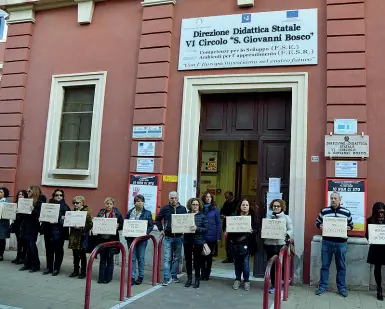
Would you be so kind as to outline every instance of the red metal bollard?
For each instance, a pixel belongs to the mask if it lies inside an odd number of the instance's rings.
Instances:
[[[128,272],[127,293],[127,297],[131,297],[132,295],[132,284],[131,280],[132,268],[132,257],[133,251],[137,243],[143,240],[150,239],[152,239],[154,247],[153,262],[152,281],[152,285],[154,286],[156,285],[157,267],[157,258],[158,248],[156,238],[152,235],[146,235],[144,236],[138,237],[134,239],[129,249],[128,258]]]
[[[271,270],[272,267],[276,267],[277,263],[279,263],[279,260],[277,255],[275,255],[268,261],[265,272],[264,285],[263,304],[263,309],[269,309],[269,293]],[[276,309],[275,306],[273,307]],[[275,300],[274,303],[275,305]]]
[[[157,282],[160,283],[161,283],[161,265],[162,249],[164,237],[164,234],[162,234],[159,239],[158,246],[158,254],[157,259],[158,257],[157,266]]]
[[[284,252],[283,262],[284,268],[284,286],[283,301],[287,301],[288,297],[289,282],[290,266],[290,256],[289,251],[290,249],[286,247],[285,251]]]
[[[112,247],[119,247],[122,253],[122,263],[121,267],[120,286],[120,301],[124,301],[124,294],[125,274],[125,270],[126,252],[123,244],[118,241],[114,241],[112,242],[108,242],[100,244],[94,249],[90,255],[87,267],[86,282],[84,309],[89,309],[90,307],[91,284],[92,274],[92,269],[93,263],[98,252],[102,249]]]

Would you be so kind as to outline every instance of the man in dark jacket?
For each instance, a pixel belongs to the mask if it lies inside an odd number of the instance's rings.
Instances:
[[[228,192],[225,192],[225,201],[220,211],[221,218],[223,219],[222,228],[223,233],[226,229],[226,216],[230,216],[233,215],[237,207],[238,203],[233,194],[234,193],[230,191],[226,191]],[[233,263],[233,259],[231,251],[228,244],[228,239],[226,236],[225,240],[226,248],[226,255],[227,255],[226,259],[221,262],[223,263]]]
[[[170,266],[172,263],[171,272],[172,279],[174,283],[179,283],[180,281],[177,277],[177,273],[180,259],[183,241],[183,234],[178,234],[172,233],[172,214],[187,214],[187,209],[179,203],[178,198],[178,192],[169,192],[169,204],[162,207],[156,217],[155,223],[159,231],[165,236],[164,241],[164,279],[163,286],[167,286],[170,281]]]

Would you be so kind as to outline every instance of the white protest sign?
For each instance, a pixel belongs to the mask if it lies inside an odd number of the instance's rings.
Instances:
[[[0,207],[3,210],[1,211],[0,212],[0,217],[3,219],[16,220],[17,203],[2,203]]]
[[[18,200],[18,204],[17,213],[30,214],[32,213],[33,205],[33,199],[25,198],[21,198]]]
[[[227,217],[226,218],[226,232],[229,233],[250,233],[251,229],[251,216],[229,216]]]
[[[93,218],[93,226],[92,230],[94,234],[99,235],[116,235],[117,229],[117,218],[108,218],[97,217]]]
[[[191,230],[191,226],[194,226],[195,224],[194,218],[194,214],[172,214],[172,233],[193,233]]]
[[[131,220],[126,219],[124,222],[122,234],[125,237],[136,237],[145,236],[147,233],[148,220]]]
[[[286,236],[287,231],[286,224],[286,220],[272,219],[263,219],[262,221],[262,225],[261,238],[266,239],[271,239],[284,240]]]
[[[65,215],[64,223],[63,226],[66,227],[85,227],[86,219],[87,215],[87,211],[67,211]]]
[[[3,204],[5,203],[0,203],[0,218],[2,218]]]
[[[384,245],[385,243],[385,225],[373,224],[369,224],[368,226],[369,240],[369,244],[373,244]]]
[[[59,216],[60,210],[60,206],[59,204],[49,203],[42,203],[40,215],[39,220],[42,222],[58,223]]]
[[[323,220],[323,229],[322,236],[327,237],[332,237],[347,238],[347,218],[337,217],[324,217]]]

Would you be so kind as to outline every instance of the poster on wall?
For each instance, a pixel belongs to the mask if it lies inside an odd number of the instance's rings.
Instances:
[[[329,207],[331,205],[330,196],[333,192],[339,193],[341,197],[341,206],[348,209],[351,213],[354,225],[354,229],[350,233],[359,235],[364,236],[366,227],[366,219],[367,197],[367,184],[366,180],[360,179],[326,179],[326,207]]]
[[[155,219],[157,209],[158,197],[159,175],[148,175],[130,174],[129,178],[128,195],[128,210],[134,207],[134,200],[135,196],[140,195],[144,196],[145,200],[144,206],[147,210],[151,211],[153,219]]]
[[[202,175],[200,178],[200,196],[202,196],[204,192],[208,191],[213,196],[217,195],[216,194],[217,184],[217,176],[215,175]]]
[[[178,70],[194,70],[247,67],[289,66],[298,65],[317,65],[318,37],[317,39],[318,24],[317,20],[318,14],[317,9],[303,9],[301,10],[277,11],[191,18],[182,20],[181,31],[179,61]]]
[[[216,173],[218,172],[218,151],[204,151],[202,152],[201,167],[201,172]]]

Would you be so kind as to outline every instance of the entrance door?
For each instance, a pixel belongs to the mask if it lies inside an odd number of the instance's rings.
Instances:
[[[257,161],[248,163],[240,161],[234,162],[234,182],[231,187],[220,188],[219,194],[223,194],[226,190],[230,190],[236,193],[236,197],[240,198],[242,194],[239,181],[243,181],[242,172],[248,164],[256,164],[255,175],[249,175],[250,181],[256,180],[254,199],[256,203],[258,220],[261,227],[262,219],[266,213],[266,194],[268,190],[268,182],[270,177],[280,177],[283,197],[288,202],[290,165],[291,105],[291,92],[274,92],[272,93],[243,93],[202,95],[202,107],[200,129],[200,139],[205,141],[254,141],[257,145]],[[263,241],[258,237],[258,253],[254,260],[254,276],[264,276],[266,260],[263,248]],[[222,149],[218,156],[223,156],[226,149]],[[221,200],[218,195],[217,200]]]

